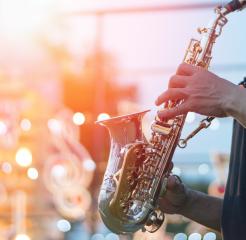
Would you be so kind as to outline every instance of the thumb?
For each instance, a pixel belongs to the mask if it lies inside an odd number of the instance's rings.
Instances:
[[[168,190],[172,191],[177,192],[183,189],[183,185],[181,179],[176,175],[172,175],[168,177],[167,188]]]

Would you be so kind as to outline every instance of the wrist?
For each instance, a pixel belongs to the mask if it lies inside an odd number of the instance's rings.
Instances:
[[[236,118],[238,110],[239,112],[240,110],[240,101],[243,90],[242,88],[236,85],[234,85],[231,90],[230,93],[229,95],[228,93],[226,100],[224,104],[225,109],[225,113],[228,117],[229,116]]]
[[[180,214],[184,216],[188,216],[190,211],[192,210],[192,207],[195,201],[196,197],[196,191],[193,190],[186,187],[185,190],[185,198],[184,203],[180,209],[179,208],[178,214]]]

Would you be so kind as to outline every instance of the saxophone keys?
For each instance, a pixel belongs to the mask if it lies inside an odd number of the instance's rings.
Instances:
[[[172,128],[168,127],[166,127],[159,125],[155,123],[154,122],[151,126],[152,131],[158,132],[159,134],[166,135],[166,136],[170,134],[172,132]]]
[[[127,205],[127,203],[122,201],[120,204],[120,206],[121,208],[125,208]]]
[[[134,185],[134,180],[132,176],[128,176],[130,177],[127,177],[128,184],[131,186]]]

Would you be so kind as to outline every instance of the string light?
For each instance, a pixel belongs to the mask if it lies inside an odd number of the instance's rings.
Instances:
[[[100,113],[97,118],[97,122],[98,121],[106,120],[110,118],[110,115],[106,113]]]
[[[32,163],[32,155],[31,151],[28,148],[22,147],[21,148],[20,147],[16,153],[16,161],[19,166],[23,167],[27,167],[31,165]]]
[[[28,177],[32,180],[34,180],[38,179],[39,174],[37,169],[35,168],[29,168],[27,172]]]
[[[79,126],[84,124],[86,119],[84,114],[80,112],[76,112],[75,114],[74,112],[73,119],[74,124],[79,125]]]

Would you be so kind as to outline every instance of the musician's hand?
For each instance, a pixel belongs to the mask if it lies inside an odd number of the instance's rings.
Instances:
[[[225,80],[202,68],[183,63],[179,67],[177,71],[176,75],[170,78],[168,90],[164,92],[158,97],[156,101],[156,105],[159,105],[169,100],[175,100],[184,99],[184,102],[180,105],[171,109],[164,109],[159,111],[158,116],[162,119],[166,119],[189,112],[189,111],[198,113],[203,115],[219,117],[225,117],[229,115],[228,110],[233,104],[236,92],[239,87]]]
[[[219,198],[213,197],[198,191],[193,190],[187,187],[182,183],[174,176],[169,176],[168,180],[166,193],[159,199],[159,204],[160,208],[164,213],[173,214],[178,214],[182,215],[199,223],[208,227],[217,230],[215,231],[220,231],[221,227],[220,223],[221,219],[223,200]]]
[[[182,214],[183,211],[187,204],[189,200],[189,189],[182,183],[180,181],[176,176],[170,176],[168,179],[167,185],[167,189],[164,195],[159,200],[159,205],[161,209],[164,213],[173,214]]]

